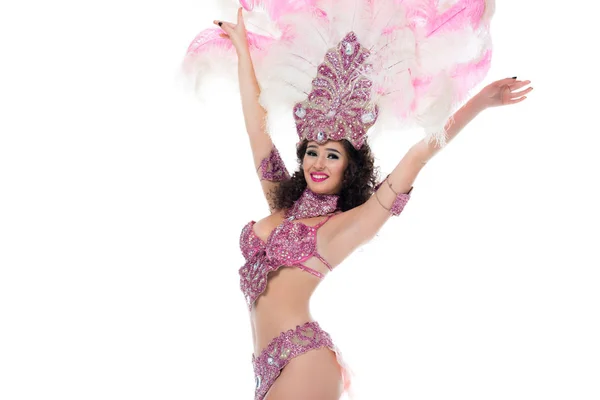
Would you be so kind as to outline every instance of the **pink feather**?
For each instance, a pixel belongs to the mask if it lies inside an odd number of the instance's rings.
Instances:
[[[267,107],[280,107],[284,104],[299,102],[317,73],[316,68],[322,62],[327,50],[336,46],[341,38],[351,31],[355,32],[360,42],[372,51],[373,99],[386,104],[381,114],[401,122],[418,121],[430,134],[438,130],[451,106],[464,100],[468,94],[486,75],[490,67],[492,53],[488,27],[494,10],[494,0],[239,0],[249,19],[254,18],[254,24],[248,24],[248,28],[258,28],[262,34],[248,32],[248,43],[263,90],[260,101]],[[208,71],[226,72],[225,64],[235,65],[236,54],[230,40],[220,36],[223,32],[219,27],[201,31],[188,47],[184,63],[184,70],[195,77],[197,83],[206,77]]]
[[[427,25],[427,32],[426,36],[428,37],[436,33],[441,33],[445,31],[463,29],[469,25],[474,28],[477,28],[482,19],[486,7],[485,0],[460,0],[449,9],[441,14],[437,14],[430,19]]]
[[[184,72],[189,73],[194,73],[198,65],[208,58],[212,57],[216,53],[221,57],[224,55],[230,58],[237,58],[235,50],[231,41],[229,38],[220,36],[224,33],[222,29],[218,28],[210,28],[200,32],[193,40],[188,47],[183,65]],[[249,48],[252,53],[258,55],[265,52],[274,39],[270,37],[254,33],[248,32],[247,36]]]
[[[455,82],[456,90],[455,97],[456,95],[456,101],[463,101],[468,94],[468,92],[483,80],[489,70],[491,64],[492,52],[489,48],[480,59],[467,63],[456,65],[450,73],[450,75]]]
[[[240,0],[241,5],[248,11],[253,11],[256,7],[264,9],[272,20],[276,22],[279,22],[282,16],[293,13],[310,10],[314,8],[318,0]]]

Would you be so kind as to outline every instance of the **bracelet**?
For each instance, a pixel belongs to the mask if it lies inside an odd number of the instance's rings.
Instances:
[[[377,191],[375,191],[375,196],[380,205],[386,210],[389,211],[392,209],[390,208],[388,208],[383,205],[378,196]]]
[[[397,197],[399,193],[398,193],[393,189],[391,184],[389,180],[389,174],[387,178],[386,176],[386,180],[391,191],[392,191]]]
[[[389,181],[389,174],[387,178],[386,176],[386,180],[391,191],[397,196],[401,195],[401,194],[395,191],[392,187],[391,183]],[[407,193],[403,193],[402,195],[410,195],[413,189],[413,187],[411,187]]]
[[[376,199],[381,206],[390,213],[395,216],[399,215],[410,198],[410,194],[413,188],[412,188],[406,193],[398,193],[393,189],[389,180],[388,179],[389,175],[385,179],[387,182],[390,189],[394,193],[396,197],[391,207],[389,208],[384,205],[381,201],[378,196],[377,190],[374,192]]]

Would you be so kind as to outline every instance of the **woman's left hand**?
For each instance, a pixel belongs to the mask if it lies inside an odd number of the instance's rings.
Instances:
[[[522,81],[515,78],[508,78],[493,82],[482,89],[476,96],[478,100],[484,108],[515,104],[527,99],[527,94],[533,90],[533,87],[523,88],[531,83],[529,80]]]

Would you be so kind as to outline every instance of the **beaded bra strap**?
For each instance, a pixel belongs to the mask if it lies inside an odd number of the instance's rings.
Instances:
[[[388,179],[389,175],[375,187],[375,195],[376,199],[382,207],[388,211],[394,216],[398,216],[402,211],[410,198],[410,194],[413,188],[411,188],[407,194],[396,192],[392,187],[392,186]],[[389,208],[383,205],[378,196],[377,191],[384,181],[386,181],[390,189],[396,196],[396,197],[391,207]]]
[[[265,157],[261,162],[257,170],[260,176],[260,180],[266,180],[274,182],[280,182],[291,178],[280,155],[276,147],[273,145],[272,149],[268,157]]]

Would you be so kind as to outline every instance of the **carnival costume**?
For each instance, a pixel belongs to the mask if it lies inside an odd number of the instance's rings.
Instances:
[[[471,89],[485,77],[491,61],[490,21],[494,11],[494,0],[335,0],[257,1],[243,0],[241,4],[248,20],[248,44],[261,88],[260,101],[271,117],[284,108],[293,115],[299,139],[319,142],[347,140],[358,150],[376,130],[397,128],[399,124],[420,125],[428,138],[443,146],[446,142],[444,126],[454,110],[466,97]],[[323,279],[323,274],[305,266],[306,260],[316,256],[331,270],[330,264],[316,251],[317,230],[339,211],[337,206],[338,196],[315,194],[307,188],[286,214],[286,218],[264,242],[253,232],[253,220],[242,229],[240,247],[246,262],[239,272],[241,288],[250,309],[265,290],[270,273],[282,267],[296,267]],[[345,387],[349,384],[347,370],[329,335],[314,321],[279,334],[253,361],[256,383],[255,400],[263,399],[283,368],[291,359],[311,350],[325,346],[333,350],[343,368]],[[235,60],[236,55],[230,40],[222,37],[219,27],[201,32],[190,45],[184,63],[184,70],[200,84],[216,58]],[[277,150],[274,146],[270,156],[264,159],[259,168],[262,179],[281,181],[290,177]],[[389,213],[399,216],[410,197],[410,193],[398,193]],[[318,225],[311,227],[294,220],[327,215]]]

